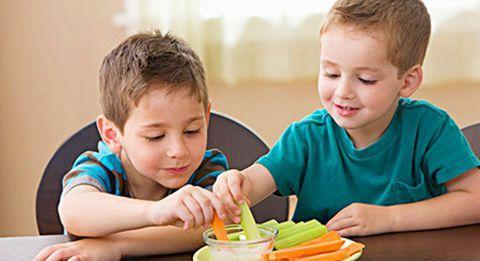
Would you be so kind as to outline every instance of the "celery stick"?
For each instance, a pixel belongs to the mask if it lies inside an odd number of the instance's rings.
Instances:
[[[275,247],[277,249],[282,249],[295,246],[304,242],[311,240],[320,236],[328,232],[326,226],[322,225],[320,227],[316,226],[313,228],[309,230],[302,231],[302,232],[291,235],[276,242]]]
[[[277,240],[281,240],[280,239],[299,232],[303,231],[303,226],[304,228],[305,224],[303,221],[301,221],[292,226],[285,229],[279,231],[277,238]]]
[[[260,225],[265,226],[273,228],[278,229],[278,227],[279,223],[274,219],[272,219],[270,220],[265,222]]]
[[[282,222],[278,224],[278,229],[279,231],[285,229],[286,229],[295,225],[296,224],[292,221],[290,220],[288,221]]]
[[[244,239],[245,235],[243,231],[242,231],[240,232],[231,233],[227,235],[229,240],[232,241],[237,241],[241,240],[242,236]],[[278,223],[275,219],[272,219],[263,223],[259,224],[259,226],[268,227],[277,229]],[[260,232],[261,237],[265,237],[266,235]]]
[[[309,230],[315,227],[319,227],[322,226],[321,223],[314,219],[313,219],[304,223],[302,222],[297,223],[297,224],[292,227],[291,227],[279,232],[278,239],[279,240],[289,236],[297,233],[301,233],[302,231]]]
[[[235,232],[237,233],[232,233],[227,235],[229,241],[239,241],[240,239],[239,237],[242,232]]]
[[[247,240],[252,240],[259,239],[261,238],[255,221],[253,216],[247,204],[245,203],[244,203],[240,205],[241,211],[241,212],[240,216],[241,220],[240,224],[246,236]]]

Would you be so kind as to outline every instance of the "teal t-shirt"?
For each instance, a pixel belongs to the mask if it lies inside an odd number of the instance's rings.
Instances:
[[[281,194],[298,196],[298,202],[293,218],[295,222],[315,218],[324,224],[339,211],[354,202],[381,205],[391,205],[424,200],[446,193],[446,182],[473,168],[480,166],[480,162],[471,149],[468,142],[458,127],[446,112],[426,102],[407,99],[400,99],[398,108],[388,128],[378,141],[364,149],[356,149],[345,130],[338,126],[326,110],[318,110],[300,121],[290,125],[269,153],[257,161],[270,171]]]

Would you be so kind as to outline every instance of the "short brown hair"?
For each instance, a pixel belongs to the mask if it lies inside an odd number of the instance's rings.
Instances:
[[[99,81],[100,89],[100,101],[104,115],[110,120],[122,131],[132,109],[149,90],[153,84],[160,83],[173,92],[181,88],[190,89],[192,95],[196,96],[206,109],[208,105],[208,94],[203,66],[199,58],[186,42],[169,34],[163,35],[160,31],[156,30],[150,33],[141,33],[131,36],[111,51],[104,59],[100,69]]]
[[[398,68],[399,72],[399,76],[416,64],[422,64],[425,57],[431,31],[431,25],[430,16],[425,6],[421,0],[338,0],[329,11],[323,22],[320,32],[321,35],[334,25],[352,26],[356,29],[367,32],[367,33],[380,31],[385,36],[387,51],[387,57],[392,64]]]

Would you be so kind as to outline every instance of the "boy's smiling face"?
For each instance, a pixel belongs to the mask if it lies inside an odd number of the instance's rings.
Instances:
[[[339,126],[347,130],[348,134],[356,133],[383,132],[388,125],[396,109],[401,90],[404,85],[404,77],[398,78],[398,69],[387,59],[386,44],[380,34],[373,35],[342,26],[334,26],[321,36],[320,69],[318,85],[318,89],[321,100],[325,108]]]
[[[156,89],[154,85],[140,100],[137,106],[133,108],[128,119],[125,124],[123,134],[119,136],[122,146],[121,159],[128,173],[133,175],[137,184],[152,181],[166,188],[178,188],[186,184],[191,175],[199,166],[206,150],[209,107],[206,112],[204,106],[195,95],[190,95],[188,87],[168,93],[168,89],[160,85]]]

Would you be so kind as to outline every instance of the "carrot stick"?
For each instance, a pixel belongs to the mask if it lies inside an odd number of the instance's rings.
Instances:
[[[292,260],[299,261],[334,261],[343,260],[362,250],[365,246],[365,245],[355,242],[353,242],[345,248],[334,252],[325,253],[298,258]]]
[[[339,251],[338,251],[327,253],[298,258],[292,260],[299,261],[338,261],[343,260],[349,257],[348,253],[345,251],[341,250]]]
[[[365,245],[360,243],[354,242],[352,242],[352,243],[342,250],[346,251],[348,254],[350,256],[354,254],[363,250],[364,247],[365,249]]]
[[[341,238],[337,231],[330,231],[325,234],[319,237],[303,243],[298,246],[302,246],[309,245],[319,243],[333,241],[342,239]]]
[[[216,212],[214,212],[213,220],[212,223],[212,227],[217,240],[221,240],[228,241],[228,238],[226,230],[223,222],[218,216]]]
[[[276,260],[285,258],[290,260],[294,258],[305,256],[314,255],[327,252],[335,251],[340,249],[344,242],[344,240],[335,240],[337,241],[324,242],[305,246],[301,246],[293,247],[275,251],[269,253],[268,260]]]

